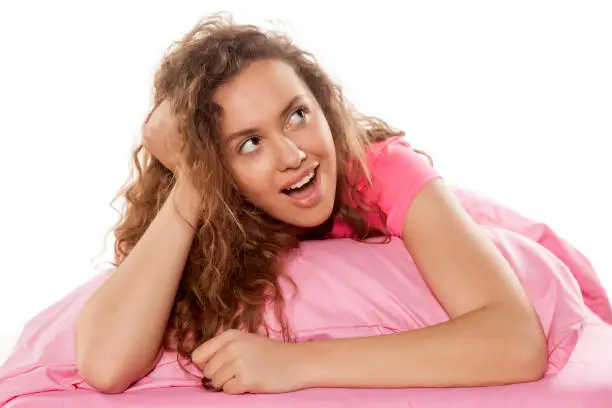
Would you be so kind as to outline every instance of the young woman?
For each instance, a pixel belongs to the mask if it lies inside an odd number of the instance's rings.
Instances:
[[[174,347],[203,371],[205,387],[232,393],[257,392],[284,392],[311,387],[433,387],[501,384],[538,380],[544,373],[547,355],[546,342],[538,318],[510,266],[464,210],[431,165],[385,122],[356,113],[314,59],[282,35],[235,24],[221,16],[213,16],[197,25],[185,38],[170,49],[154,79],[155,105],[143,128],[143,142],[133,154],[138,176],[122,190],[128,207],[115,230],[117,269],[90,299],[81,312],[75,331],[79,372],[92,386],[109,393],[121,392],[154,368],[164,347]],[[283,318],[283,299],[277,278],[283,273],[283,253],[299,246],[300,240],[348,237],[361,240],[375,236],[400,236],[432,291],[451,318],[448,322],[423,329],[381,336],[296,343],[291,341],[290,323]],[[263,311],[272,302],[283,325],[284,342],[269,337]]]

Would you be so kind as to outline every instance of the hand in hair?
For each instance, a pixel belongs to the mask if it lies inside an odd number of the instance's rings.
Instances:
[[[144,125],[142,130],[143,138],[143,143],[146,149],[164,165],[165,167],[174,172],[178,161],[178,142],[179,136],[172,108],[171,101],[166,99],[159,104],[152,112]]]

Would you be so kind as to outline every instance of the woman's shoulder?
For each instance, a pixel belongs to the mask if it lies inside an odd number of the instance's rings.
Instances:
[[[390,135],[380,140],[371,141],[369,144],[371,146],[379,149],[383,147],[396,144],[400,144],[406,146],[410,146],[412,145],[408,142],[408,138],[404,135]]]
[[[393,136],[386,139],[378,141],[371,142],[367,145],[366,149],[366,153],[369,159],[374,159],[378,158],[382,154],[387,154],[390,149],[398,148],[401,149],[412,149],[411,145],[408,142],[403,136]]]
[[[387,139],[370,143],[367,147],[366,151],[368,170],[375,176],[386,178],[391,176],[396,177],[420,177],[434,174],[436,171],[433,167],[427,155],[417,150],[402,136],[394,136]]]
[[[374,202],[387,217],[387,226],[393,235],[400,236],[403,222],[408,209],[422,188],[434,179],[442,177],[429,161],[427,157],[415,150],[409,142],[402,137],[392,137],[379,142],[371,143],[367,150],[367,162],[371,181],[362,192],[368,200]]]
[[[408,209],[423,186],[440,176],[425,156],[417,152],[403,136],[393,136],[386,139],[369,143],[366,148],[365,158],[369,180],[361,174],[352,178],[345,191],[348,205],[358,210],[364,216],[366,223],[377,228],[387,228],[393,236],[401,237],[402,224]],[[351,229],[342,221],[336,219],[331,236],[336,237],[346,237],[351,236]],[[386,225],[381,225],[377,212],[365,211],[357,201],[361,203],[373,204],[386,215]]]

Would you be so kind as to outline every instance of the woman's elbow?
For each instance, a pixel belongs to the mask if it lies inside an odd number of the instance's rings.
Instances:
[[[117,382],[111,381],[113,380],[107,381],[103,380],[89,381],[85,380],[89,385],[96,390],[101,393],[108,394],[120,394],[127,390],[130,387]]]
[[[515,353],[505,353],[508,358],[505,362],[513,368],[507,371],[513,373],[512,383],[531,382],[537,381],[543,378],[547,370],[548,364],[548,354],[546,337],[539,327],[533,330],[529,333],[524,333],[516,338],[514,345]]]
[[[523,358],[520,360],[519,371],[522,375],[523,382],[530,382],[537,381],[543,378],[547,370],[548,364],[548,358],[547,347],[545,338],[536,338],[536,339],[526,342],[527,344],[523,346],[522,354]]]
[[[131,385],[117,376],[117,371],[109,372],[110,371],[82,364],[78,364],[78,374],[89,386],[102,393],[107,394],[118,394],[123,393]]]

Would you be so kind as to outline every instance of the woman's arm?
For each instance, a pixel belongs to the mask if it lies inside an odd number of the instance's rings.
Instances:
[[[189,224],[196,225],[199,216],[201,196],[196,192],[187,178],[178,177],[178,180],[166,201],[146,231],[126,258],[120,262],[117,269],[86,303],[79,315],[75,329],[75,340],[79,373],[90,385],[104,392],[119,393],[153,369],[162,355],[161,342],[186,261],[195,233]],[[176,146],[179,138],[171,102],[166,99],[152,111],[143,127],[143,143],[148,152],[158,159],[165,167],[176,173],[178,157]]]
[[[490,385],[532,381],[541,378],[546,368],[546,340],[536,314],[513,271],[494,245],[471,219],[441,180],[434,180],[422,189],[408,211],[403,224],[404,242],[436,297],[449,314],[451,320],[434,326],[402,333],[366,338],[319,341],[296,345],[296,356],[301,364],[301,379],[305,387],[438,387]]]
[[[106,281],[85,304],[77,320],[75,335],[79,374],[92,386],[103,392],[112,393],[122,392],[152,369],[161,355],[160,346],[184,267],[195,233],[186,221],[195,226],[199,215],[199,197],[190,187],[178,182],[154,220],[130,253]]]

